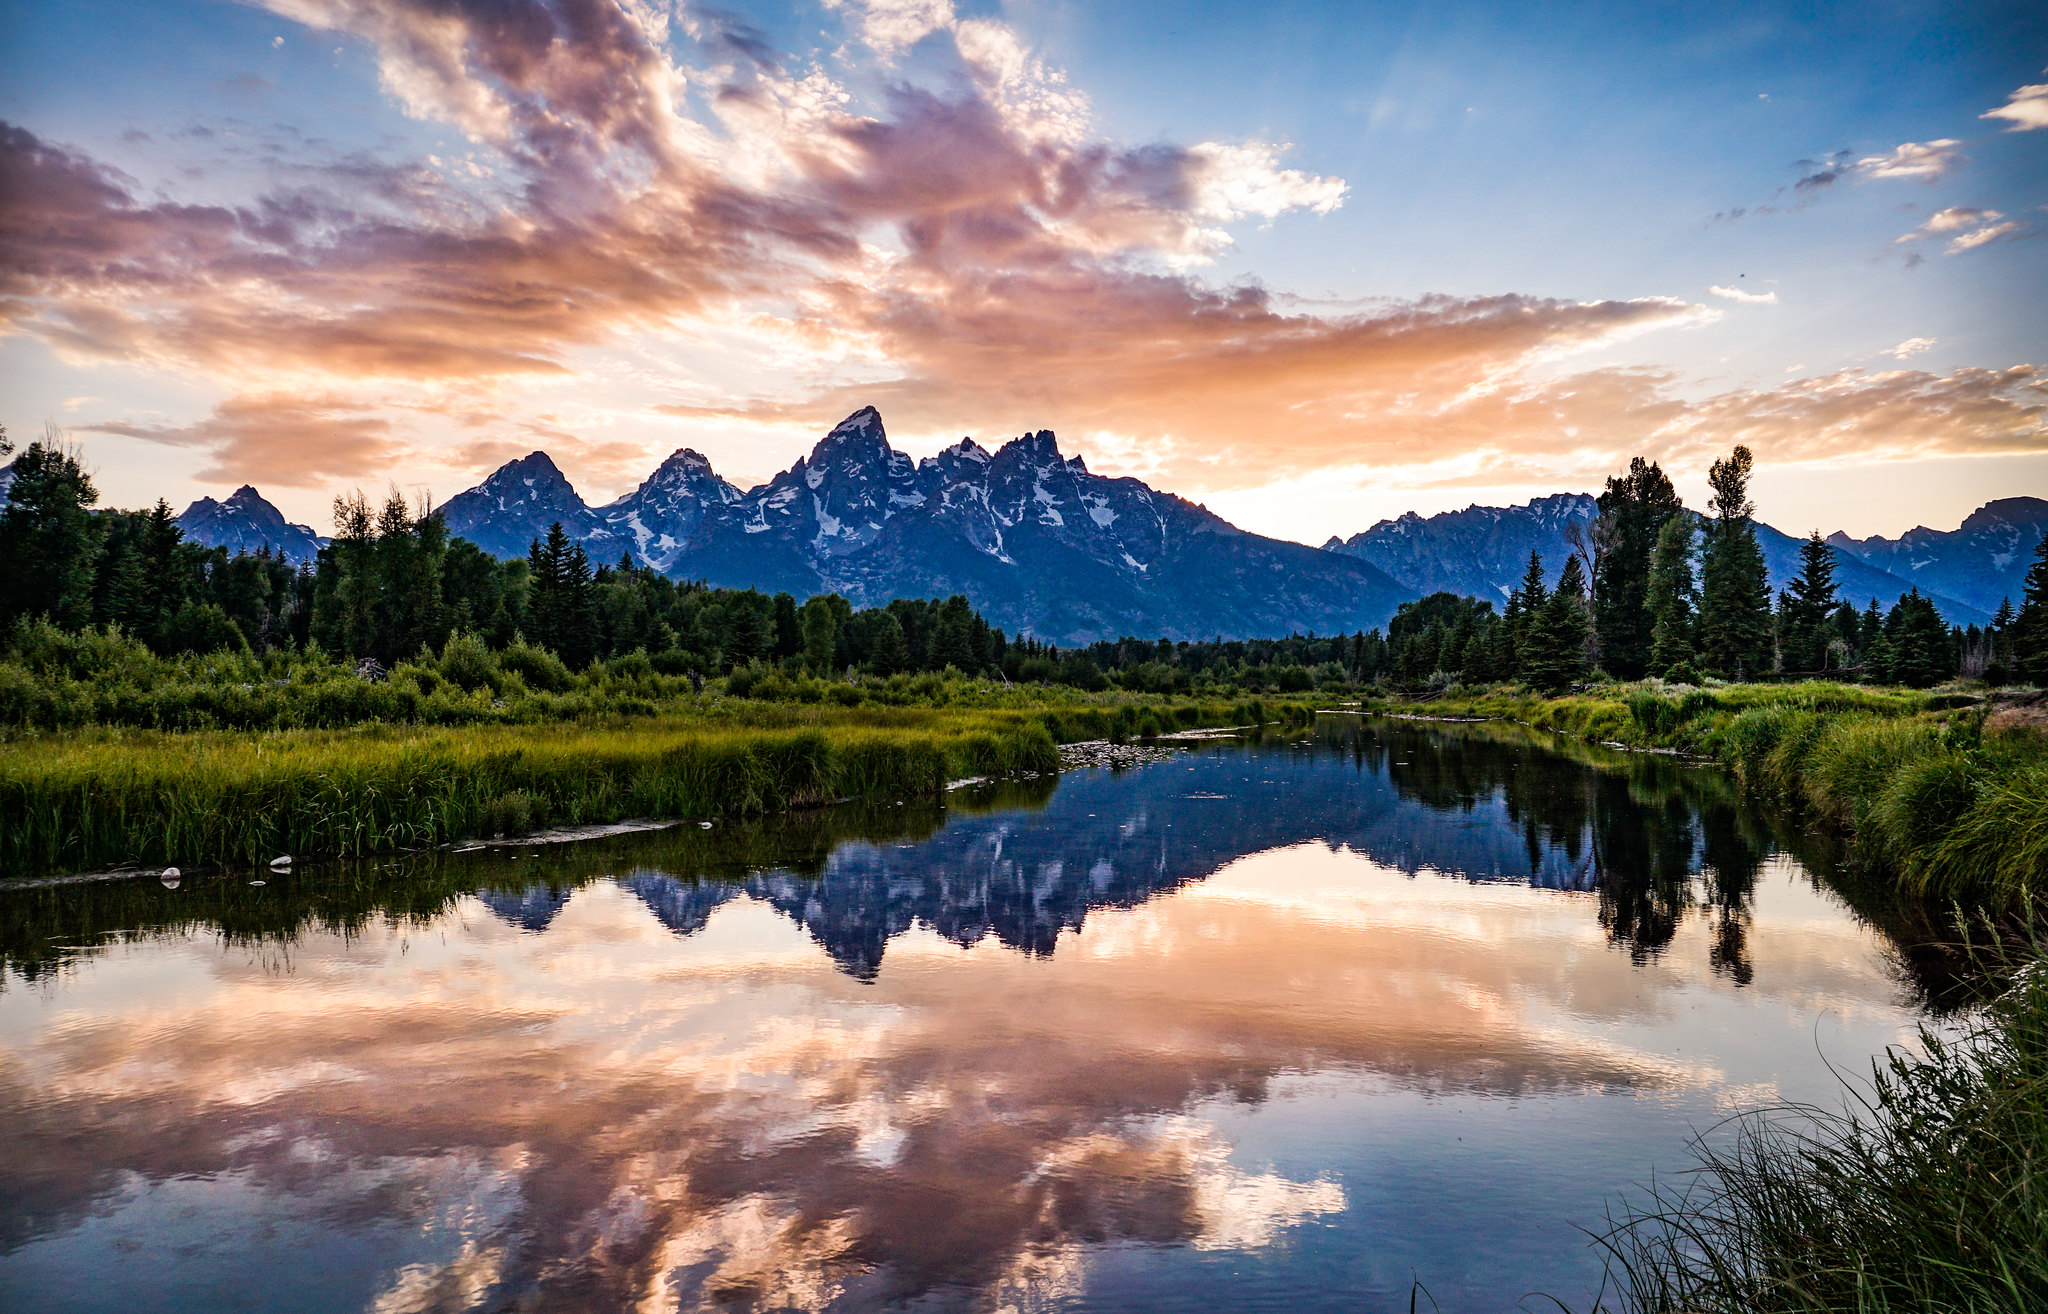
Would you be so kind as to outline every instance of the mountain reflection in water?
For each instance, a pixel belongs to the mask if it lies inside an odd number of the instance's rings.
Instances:
[[[1446,1309],[1503,1309],[1534,1288],[1584,1302],[1599,1266],[1572,1223],[1596,1224],[1607,1194],[1683,1158],[1685,1136],[1740,1102],[1825,1095],[1830,1083],[1815,1038],[1852,1065],[1902,1037],[1939,982],[1903,966],[1926,956],[1863,922],[1816,883],[1825,854],[1792,855],[1712,772],[1555,746],[1515,732],[1329,718],[1307,739],[1210,745],[1132,773],[1084,772],[935,805],[826,810],[767,823],[284,875],[269,881],[123,882],[0,891],[0,1304],[12,1308],[468,1309],[1288,1306],[1404,1310],[1416,1274]]]

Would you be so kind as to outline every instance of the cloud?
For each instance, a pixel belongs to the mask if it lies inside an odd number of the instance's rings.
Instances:
[[[1776,292],[1755,293],[1732,287],[1713,285],[1707,289],[1710,294],[1726,299],[1748,304],[1778,304],[1778,299]]]
[[[1928,337],[1912,337],[1881,353],[1902,360],[1921,354],[1933,348],[1936,344],[1936,339]]]
[[[207,419],[188,426],[157,426],[110,420],[80,427],[86,431],[114,434],[171,446],[197,448],[210,454],[211,464],[197,472],[196,478],[206,482],[253,483],[302,488],[320,487],[330,481],[375,478],[405,455],[405,445],[393,435],[391,421],[362,400],[337,396],[312,397],[244,396],[220,404]]]
[[[1866,157],[1857,161],[1855,167],[1858,172],[1871,178],[1909,178],[1931,183],[1960,166],[1967,159],[1959,153],[1960,141],[1953,139],[1939,139],[1925,143],[1904,142],[1887,155]]]
[[[2018,88],[2011,95],[2007,104],[1986,112],[1980,118],[2008,120],[2010,124],[2006,131],[2017,132],[2048,128],[2048,84],[2033,84]]]
[[[1954,234],[1945,247],[1945,254],[1959,254],[2022,231],[2026,226],[2017,221],[2006,220],[1999,211],[1972,207],[1949,207],[1935,213],[1919,228],[1894,240],[1898,243],[1915,241],[1923,238]]]
[[[821,64],[800,68],[739,20],[595,0],[266,0],[272,12],[369,45],[385,89],[409,114],[458,127],[470,142],[449,157],[316,159],[304,153],[266,163],[271,189],[229,204],[188,204],[152,191],[78,150],[0,124],[0,327],[34,336],[70,360],[117,360],[220,387],[229,397],[208,419],[178,427],[112,420],[103,428],[211,451],[216,470],[274,483],[375,476],[378,463],[421,447],[424,416],[493,418],[436,450],[465,466],[535,444],[568,451],[577,426],[543,420],[564,398],[631,379],[668,413],[826,426],[859,405],[877,403],[900,432],[1000,435],[1053,425],[1140,454],[1163,481],[1252,484],[1335,463],[1606,461],[1648,433],[1707,443],[1704,416],[1737,432],[1739,408],[1685,400],[1680,381],[1653,371],[1568,372],[1574,355],[1710,321],[1717,312],[1668,296],[1590,301],[1513,295],[1431,296],[1311,309],[1251,282],[1217,285],[1200,272],[1230,248],[1233,225],[1331,214],[1350,195],[1345,180],[1294,167],[1275,141],[1118,144],[1093,127],[1087,100],[1000,23],[922,0],[841,4],[860,51],[905,63],[863,99]],[[1956,251],[2011,235],[1994,212],[1946,210],[1929,223]],[[697,374],[702,345],[715,339],[751,362],[727,381]],[[1874,159],[1930,169],[1954,143],[1930,142]],[[580,454],[610,470],[631,465],[631,445],[586,443]],[[1943,408],[1946,394],[1930,386],[1898,404]]]

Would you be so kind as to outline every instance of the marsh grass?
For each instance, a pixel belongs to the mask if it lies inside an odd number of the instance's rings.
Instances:
[[[2036,962],[1958,1035],[1922,1034],[1919,1053],[1892,1051],[1844,1112],[1790,1106],[1748,1114],[1698,1141],[1699,1169],[1626,1201],[1601,1240],[1620,1290],[1620,1307],[1652,1314],[1759,1314],[1830,1311],[2001,1312],[2048,1308],[2048,973]]]
[[[0,743],[0,873],[23,875],[129,864],[184,867],[264,862],[276,854],[358,855],[420,848],[457,839],[632,819],[750,816],[841,800],[936,796],[950,779],[1058,772],[1058,742],[1094,738],[1125,739],[1180,728],[1274,718],[1293,725],[1313,719],[1305,705],[1132,703],[999,707],[821,706],[715,699],[693,714],[587,723],[437,727],[378,724],[336,730],[161,732],[97,729]]]
[[[16,874],[129,863],[188,866],[265,861],[276,853],[353,855],[416,848],[464,837],[636,818],[752,815],[851,797],[934,796],[957,776],[1058,770],[1056,743],[1042,723],[1022,714],[933,712],[884,718],[896,724],[830,723],[788,727],[642,723],[626,728],[547,726],[152,735],[11,744],[0,749],[0,869]]]

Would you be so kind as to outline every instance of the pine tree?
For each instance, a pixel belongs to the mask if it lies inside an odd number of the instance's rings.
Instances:
[[[1834,551],[1815,529],[1801,545],[1801,571],[1788,590],[1781,595],[1779,641],[1786,671],[1817,672],[1825,669],[1830,641],[1829,620],[1838,604],[1834,575],[1836,567]]]
[[[2011,627],[2013,660],[2022,678],[2036,685],[2048,685],[2048,535],[2044,535],[2036,550],[2036,558],[2025,577],[2022,604]]]
[[[13,463],[13,478],[0,520],[0,629],[17,617],[47,616],[54,624],[74,630],[91,622],[96,562],[103,534],[90,509],[97,501],[97,491],[75,455],[53,434],[48,442],[31,443]]]
[[[1770,600],[1765,565],[1755,534],[1747,488],[1754,462],[1748,448],[1739,445],[1727,459],[1713,461],[1709,474],[1716,520],[1710,529],[1701,571],[1701,596],[1696,645],[1708,669],[1733,679],[1751,676],[1773,669]]]
[[[954,595],[939,606],[931,628],[925,665],[928,669],[942,670],[950,666],[967,673],[974,669],[970,629],[972,609],[964,595]]]
[[[1609,478],[1598,502],[1601,515],[1594,535],[1600,547],[1594,569],[1592,619],[1597,630],[1600,665],[1618,678],[1633,679],[1643,676],[1652,661],[1654,620],[1646,601],[1655,546],[1663,525],[1684,508],[1672,484],[1656,463],[1633,457],[1626,475]]]
[[[909,670],[912,665],[912,657],[901,625],[896,615],[884,608],[876,613],[871,634],[869,664],[877,674],[885,676]]]
[[[593,581],[587,553],[582,546],[571,542],[559,522],[554,522],[544,540],[535,540],[529,551],[530,576],[527,609],[527,635],[533,641],[552,650],[572,670],[580,670],[596,656],[596,613]]]
[[[1914,589],[1899,599],[1886,620],[1884,635],[1887,658],[1886,679],[1920,689],[1928,687],[1954,674],[1956,663],[1949,629],[1930,600]]]
[[[1693,566],[1694,524],[1691,514],[1681,512],[1668,518],[1659,529],[1646,588],[1646,608],[1652,618],[1652,646],[1648,668],[1659,675],[1668,675],[1676,668],[1689,667],[1695,656],[1694,638],[1697,598]]]
[[[1568,558],[1557,586],[1531,620],[1524,648],[1523,678],[1536,687],[1550,691],[1559,691],[1584,677],[1590,626],[1588,601],[1585,592],[1583,568],[1577,555]]]

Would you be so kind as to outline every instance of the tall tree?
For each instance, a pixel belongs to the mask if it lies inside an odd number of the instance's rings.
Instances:
[[[47,441],[31,443],[13,463],[13,478],[0,519],[0,615],[0,626],[18,617],[46,616],[56,625],[74,629],[91,623],[96,563],[102,532],[90,510],[99,496],[75,454],[53,430]]]
[[[2022,678],[2036,685],[2048,684],[2048,535],[2044,535],[2036,549],[2036,556],[2025,578],[2021,609],[2011,627],[2013,658]]]
[[[1838,604],[1835,580],[1836,561],[1834,551],[1815,529],[1800,546],[1801,571],[1782,596],[1779,620],[1779,646],[1786,671],[1817,672],[1825,669],[1831,640],[1830,619]]]
[[[1884,635],[1888,656],[1886,679],[1913,687],[1928,687],[1954,674],[1957,664],[1949,630],[1931,601],[1914,589],[1899,599],[1886,620]]]
[[[1523,679],[1539,688],[1556,692],[1584,677],[1590,626],[1583,567],[1577,554],[1568,557],[1558,585],[1531,619],[1524,647]]]
[[[1697,595],[1693,563],[1694,543],[1694,518],[1683,510],[1667,518],[1659,530],[1653,552],[1645,599],[1652,626],[1649,670],[1667,676],[1676,668],[1690,665],[1696,655],[1694,641]]]
[[[1703,562],[1697,645],[1707,668],[1726,677],[1739,678],[1770,671],[1774,667],[1769,590],[1764,560],[1754,532],[1753,510],[1747,491],[1754,463],[1748,447],[1738,445],[1728,458],[1713,461],[1709,474],[1715,519],[1709,531]]]
[[[832,673],[840,628],[838,615],[825,594],[808,599],[798,613],[798,621],[805,664],[813,674],[822,676]]]
[[[1616,677],[1638,679],[1648,670],[1654,645],[1654,624],[1647,598],[1652,559],[1661,527],[1683,507],[1672,483],[1655,462],[1633,457],[1626,474],[1609,478],[1598,500],[1600,518],[1594,535],[1598,548],[1594,563],[1592,620],[1596,629],[1600,665]]]
[[[594,589],[588,557],[582,545],[571,542],[559,522],[552,523],[544,540],[534,540],[529,552],[528,637],[554,651],[572,670],[582,669],[596,654],[596,622]]]

